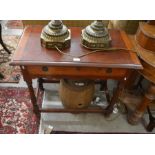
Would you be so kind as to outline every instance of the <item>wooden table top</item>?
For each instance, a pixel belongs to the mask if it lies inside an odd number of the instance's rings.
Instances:
[[[41,46],[40,37],[41,32],[43,27],[38,25],[39,26],[30,26],[26,27],[21,38],[16,51],[14,55],[12,60],[11,65],[38,65],[59,66],[76,66],[97,67],[102,67],[121,68],[142,69],[142,66],[135,52],[134,52],[127,50],[107,51],[99,52],[82,57],[80,62],[74,62],[72,57],[59,53],[57,50],[51,49],[47,49]],[[63,50],[63,51],[76,57],[80,56],[79,55],[87,53],[92,51],[85,48],[80,44],[81,30],[81,28],[77,27],[72,27],[71,30],[71,46],[69,49]],[[132,49],[133,46],[125,32],[117,30],[110,30],[109,29],[112,40],[112,47]]]

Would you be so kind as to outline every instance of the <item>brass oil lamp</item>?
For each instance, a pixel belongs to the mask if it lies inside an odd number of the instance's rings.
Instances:
[[[99,49],[106,48],[110,47],[111,43],[111,38],[108,32],[108,30],[104,25],[103,21],[99,20],[97,20],[93,22],[84,29],[82,31],[81,38],[81,42],[84,47],[91,49]]]
[[[61,20],[53,20],[49,22],[48,25],[45,26],[42,31],[41,34],[40,39],[41,37],[41,45],[46,48],[52,49],[56,49],[54,48],[56,47],[60,49],[65,49],[70,47],[71,37],[71,33],[69,29],[64,25],[63,24]]]

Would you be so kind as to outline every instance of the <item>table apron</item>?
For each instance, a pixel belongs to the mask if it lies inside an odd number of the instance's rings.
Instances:
[[[29,74],[32,78],[44,77],[49,78],[55,77],[56,78],[79,78],[96,79],[121,79],[127,76],[127,73],[129,69],[119,68],[109,68],[91,67],[62,67],[40,66],[25,66],[26,69]]]

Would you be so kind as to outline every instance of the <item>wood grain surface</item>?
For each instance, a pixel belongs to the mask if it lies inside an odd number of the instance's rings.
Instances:
[[[80,62],[74,62],[72,57],[65,55],[61,54],[56,50],[49,49],[51,50],[49,50],[41,46],[40,39],[40,37],[41,31],[43,27],[38,25],[39,26],[30,26],[26,27],[22,37],[19,43],[19,45],[12,60],[11,65],[38,65],[59,66],[73,66],[94,67],[104,67],[119,68],[123,68],[142,69],[142,67],[140,63],[138,58],[134,52],[126,50],[108,51],[98,52],[82,57]],[[63,51],[67,53],[75,56],[75,57],[92,51],[82,47],[82,46],[80,42],[81,28],[73,27],[75,28],[70,28],[71,30],[71,34],[72,38],[71,43],[71,47]],[[126,34],[124,32],[117,30],[110,30],[110,34],[112,39],[112,47],[120,48],[124,48],[131,49],[132,45]]]

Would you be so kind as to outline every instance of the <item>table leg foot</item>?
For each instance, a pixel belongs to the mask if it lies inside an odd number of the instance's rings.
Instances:
[[[155,118],[152,114],[150,109],[149,106],[147,108],[149,116],[149,123],[146,127],[146,129],[148,132],[152,132],[155,127]]]
[[[155,121],[154,123],[150,122],[147,127],[146,129],[148,132],[152,132],[155,127]]]
[[[142,118],[143,113],[136,111],[135,112],[128,116],[127,121],[128,119],[128,121],[131,125],[135,125],[139,123],[141,118]]]
[[[147,107],[151,102],[151,101],[155,99],[155,94],[154,96],[155,92],[155,86],[154,84],[150,84],[150,87],[149,85],[148,89],[143,98],[143,100],[136,108],[134,112],[130,115],[129,114],[128,121],[129,123],[135,125],[133,124],[137,124],[141,119]]]
[[[104,114],[105,115],[103,116],[108,117],[112,114],[113,110],[113,106],[109,106],[105,109]]]

